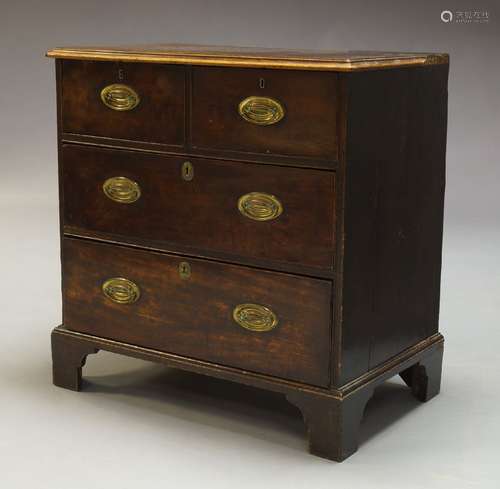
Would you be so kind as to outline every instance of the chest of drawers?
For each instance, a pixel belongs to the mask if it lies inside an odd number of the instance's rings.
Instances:
[[[86,356],[103,349],[282,393],[303,412],[312,454],[341,461],[356,450],[359,425],[366,404],[376,386],[399,373],[417,398],[425,402],[439,392],[443,343],[438,327],[446,136],[448,57],[442,54],[301,52],[175,45],[114,48],[57,48],[47,54],[56,58],[63,307],[63,324],[52,332],[54,384],[79,391]]]

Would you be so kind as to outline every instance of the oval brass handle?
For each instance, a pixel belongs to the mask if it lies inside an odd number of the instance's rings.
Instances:
[[[251,192],[240,197],[238,201],[238,208],[242,215],[248,218],[259,221],[266,221],[275,219],[281,215],[283,211],[283,207],[280,201],[274,196],[266,193],[258,192]]]
[[[122,176],[118,176],[107,179],[103,184],[102,188],[105,195],[110,199],[118,203],[127,204],[137,201],[141,195],[141,190],[139,184],[134,181]]]
[[[122,277],[116,277],[106,280],[102,285],[102,291],[105,296],[112,301],[118,304],[131,304],[137,301],[140,296],[140,289],[134,282]]]
[[[282,104],[278,101],[272,98],[257,96],[251,96],[246,98],[239,103],[238,110],[241,117],[247,122],[259,125],[271,125],[280,121],[285,115],[285,110]]]
[[[236,323],[247,330],[258,332],[266,332],[275,328],[278,324],[278,318],[272,310],[262,305],[256,304],[248,303],[246,304],[240,304],[235,307],[233,311],[233,318]]]
[[[132,110],[140,104],[140,97],[134,89],[129,86],[122,84],[113,84],[103,88],[100,94],[102,102],[109,108],[118,111],[128,111]]]

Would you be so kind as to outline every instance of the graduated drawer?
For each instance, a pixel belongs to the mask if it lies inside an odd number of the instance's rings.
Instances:
[[[66,133],[164,144],[175,146],[183,146],[185,129],[185,71],[184,67],[137,63],[120,63],[65,60],[62,66],[61,93],[62,121],[62,132]]]
[[[329,281],[307,278],[196,259],[191,259],[65,237],[63,244],[64,324],[68,329],[216,363],[325,387],[329,380],[331,286]]]
[[[194,67],[192,77],[192,98],[191,121],[192,144],[194,148],[238,151],[271,155],[281,155],[333,160],[337,159],[337,78],[335,74],[322,72],[282,70],[216,68]]]
[[[329,271],[333,268],[335,201],[334,172],[193,158],[176,157],[71,145],[65,145],[62,150],[62,167],[64,230],[68,233],[143,245],[157,249],[249,262],[262,261],[264,265],[275,264],[300,266]]]

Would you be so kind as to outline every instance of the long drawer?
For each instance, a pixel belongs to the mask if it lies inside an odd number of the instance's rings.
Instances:
[[[64,229],[66,233],[108,239],[125,243],[138,244],[157,249],[260,265],[272,268],[273,264],[280,264],[283,270],[288,265],[331,272],[334,263],[335,174],[329,171],[292,168],[196,158],[190,158],[69,145],[64,145],[62,152],[62,168]]]
[[[320,386],[327,386],[329,381],[329,357],[331,341],[331,282],[324,280],[308,278],[197,259],[146,251],[74,238],[65,238],[63,242],[64,324],[68,329],[225,365]]]

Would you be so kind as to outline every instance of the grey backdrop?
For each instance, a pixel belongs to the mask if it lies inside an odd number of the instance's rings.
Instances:
[[[498,487],[497,454],[500,431],[498,379],[500,236],[498,225],[500,166],[498,162],[499,147],[500,71],[498,60],[500,25],[495,1],[291,1],[287,0],[221,1],[29,1],[3,2],[0,11],[0,271],[1,332],[0,347],[0,467],[2,486],[10,488],[151,487],[161,484],[165,487],[385,487]],[[301,48],[364,49],[450,52],[448,164],[442,289],[441,328],[447,338],[442,395],[421,407],[395,379],[379,390],[367,409],[360,452],[340,465],[306,455],[303,428],[298,413],[276,396],[186,374],[170,372],[161,367],[102,353],[90,358],[85,371],[93,383],[85,393],[77,394],[54,388],[50,382],[49,330],[61,321],[59,276],[54,62],[43,57],[47,48],[61,45],[178,42]],[[476,24],[442,23],[439,12],[444,11],[488,11],[489,22]]]

